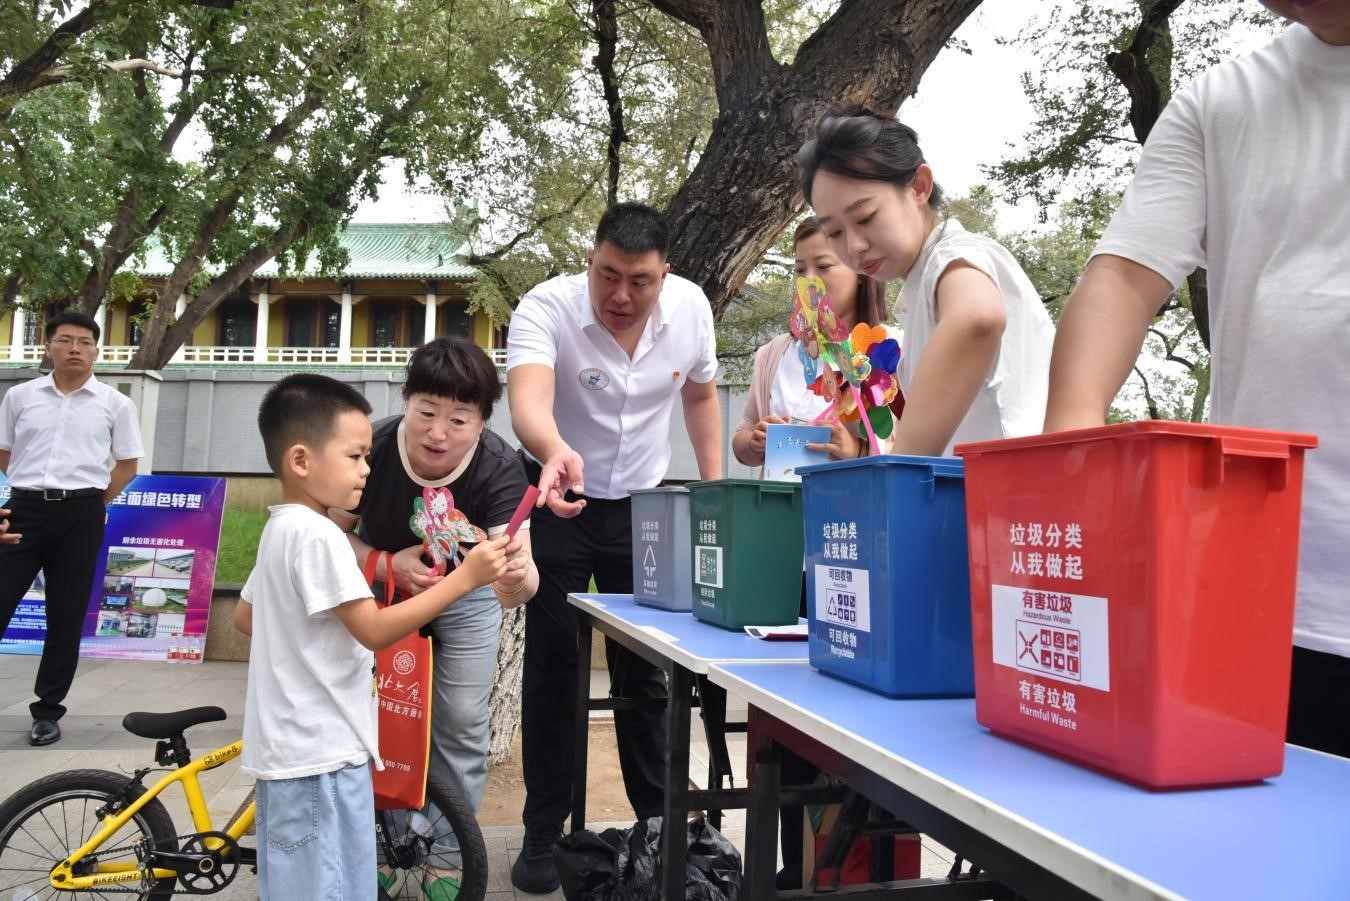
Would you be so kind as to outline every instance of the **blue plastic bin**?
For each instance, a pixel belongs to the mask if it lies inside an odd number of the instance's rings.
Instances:
[[[692,609],[692,573],[689,519],[689,491],[682,487],[661,487],[631,491],[632,527],[633,592],[635,602],[660,609],[688,612]]]
[[[972,697],[974,680],[963,461],[953,458],[884,455],[802,468],[808,602],[810,663],[820,671],[892,697]]]

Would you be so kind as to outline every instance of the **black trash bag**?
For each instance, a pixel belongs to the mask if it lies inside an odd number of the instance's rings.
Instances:
[[[686,901],[737,901],[740,897],[742,862],[739,852],[723,834],[708,822],[703,815],[688,823],[688,849],[686,861]]]
[[[564,895],[569,901],[661,901],[661,818],[648,818],[626,830],[608,829],[599,834],[585,829],[565,836],[554,846],[554,858]],[[689,851],[686,861],[686,901],[737,901],[740,894],[741,862],[739,854],[732,844],[702,816],[688,824]]]
[[[554,859],[565,898],[569,901],[660,901],[660,818],[650,818],[623,830],[610,828],[599,834],[585,829],[566,835],[554,845]]]
[[[610,901],[614,896],[613,892],[619,849],[626,844],[625,832],[610,828],[600,835],[590,830],[582,830],[564,835],[553,847],[554,860],[565,898],[569,901]]]

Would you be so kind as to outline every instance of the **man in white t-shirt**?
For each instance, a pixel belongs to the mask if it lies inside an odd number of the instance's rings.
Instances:
[[[1134,364],[1146,331],[1171,290],[1199,265],[1208,267],[1212,348],[1211,419],[1216,423],[1318,434],[1321,447],[1308,455],[1305,473],[1288,739],[1294,743],[1350,757],[1350,492],[1350,360],[1350,131],[1350,0],[1262,0],[1265,6],[1296,23],[1271,43],[1249,55],[1223,63],[1196,79],[1172,99],[1151,132],[1132,183],[1064,312],[1055,347],[1046,431],[1101,425],[1105,411]]]
[[[508,395],[514,429],[526,453],[527,473],[544,494],[532,520],[534,557],[540,574],[539,590],[527,608],[522,721],[526,840],[512,870],[512,883],[523,892],[547,893],[560,886],[550,850],[570,809],[578,622],[566,594],[586,591],[592,576],[600,592],[632,593],[630,490],[655,487],[665,475],[670,456],[669,421],[678,394],[702,479],[722,477],[721,417],[714,379],[717,365],[712,316],[707,298],[695,284],[668,273],[669,228],[662,213],[640,204],[617,204],[601,219],[585,273],[556,278],[535,287],[522,299],[513,316],[508,339]],[[620,762],[629,799],[639,819],[662,814],[666,733],[664,711],[649,708],[615,711]],[[615,696],[664,697],[667,691],[661,671],[606,639]]]

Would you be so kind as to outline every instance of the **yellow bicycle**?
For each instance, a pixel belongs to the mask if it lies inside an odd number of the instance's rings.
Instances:
[[[56,773],[24,786],[0,806],[0,901],[26,901],[79,891],[97,897],[136,895],[144,899],[167,899],[177,892],[212,895],[230,884],[241,866],[256,868],[256,849],[239,844],[254,824],[255,806],[250,803],[220,832],[212,824],[199,779],[200,774],[230,761],[242,752],[240,740],[193,760],[184,733],[194,726],[227,718],[220,707],[201,707],[167,713],[129,713],[122,726],[138,737],[157,740],[154,767],[139,768],[131,776],[100,770],[75,770]],[[381,899],[436,897],[437,901],[481,901],[487,889],[487,857],[482,835],[471,809],[444,783],[432,776],[427,785],[428,806],[419,811],[376,811],[375,830],[379,861],[378,879]],[[158,796],[176,782],[183,789],[195,831],[181,835]],[[148,788],[143,778],[159,769],[166,773]]]

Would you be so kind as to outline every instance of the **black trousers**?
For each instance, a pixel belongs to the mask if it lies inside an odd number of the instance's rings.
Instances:
[[[59,720],[67,710],[62,704],[76,674],[82,630],[90,600],[93,577],[104,537],[105,507],[99,495],[57,501],[10,498],[10,531],[23,535],[19,544],[0,544],[0,631],[7,627],[23,595],[41,569],[46,579],[46,634],[43,652],[35,682],[36,701],[29,706],[34,719]]]
[[[1344,757],[1350,757],[1350,657],[1315,651],[1295,646],[1293,650],[1293,657],[1287,739],[1291,743]]]
[[[527,792],[522,820],[527,824],[562,823],[570,813],[575,764],[573,750],[576,698],[578,613],[565,600],[569,592],[587,592],[592,575],[601,593],[632,593],[630,500],[587,499],[586,508],[574,519],[560,519],[545,507],[534,512],[531,521],[532,552],[540,574],[540,586],[534,598],[527,603],[522,706],[523,774]],[[665,709],[653,704],[640,709],[615,711],[618,752],[627,795],[638,819],[662,815],[667,733]],[[613,697],[666,698],[668,691],[664,672],[607,638],[605,644]],[[538,468],[527,463],[531,482],[537,482]]]

